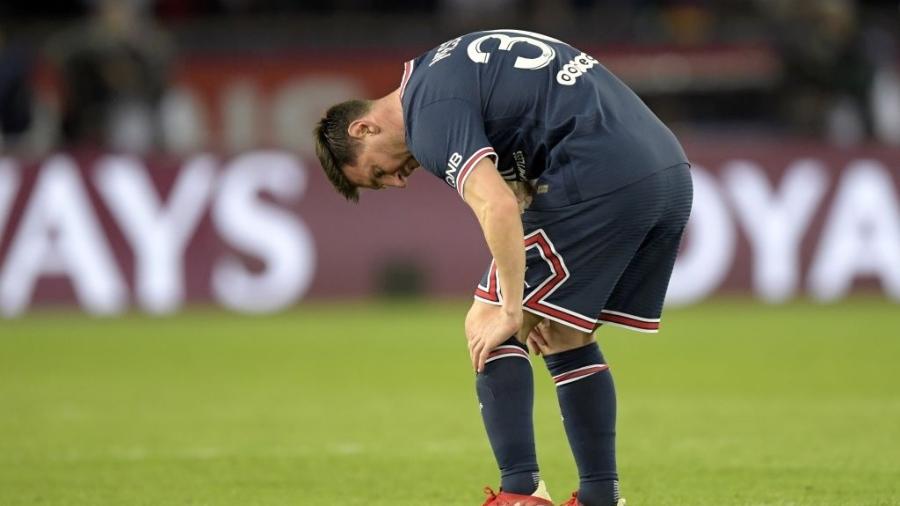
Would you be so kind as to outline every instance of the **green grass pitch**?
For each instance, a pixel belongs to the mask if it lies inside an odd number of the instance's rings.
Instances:
[[[247,317],[196,308],[169,320],[137,315],[105,321],[70,313],[37,312],[18,320],[0,320],[0,505],[467,505],[481,505],[483,485],[496,486],[496,472],[480,420],[462,331],[463,303],[387,303],[383,304],[314,304],[274,317]],[[623,492],[632,506],[883,506],[900,504],[900,307],[873,298],[829,306],[801,303],[772,307],[728,300],[668,311],[659,336],[603,327],[598,334],[619,388],[619,457]],[[543,474],[558,504],[577,486],[548,373],[536,358],[538,452]]]

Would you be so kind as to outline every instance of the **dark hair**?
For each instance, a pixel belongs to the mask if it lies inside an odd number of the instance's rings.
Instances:
[[[343,166],[355,163],[359,149],[360,141],[351,137],[348,132],[348,125],[370,111],[372,101],[364,100],[350,100],[335,105],[329,108],[314,130],[317,156],[329,180],[339,193],[350,201],[357,202],[359,198],[358,189],[347,178],[342,170]]]

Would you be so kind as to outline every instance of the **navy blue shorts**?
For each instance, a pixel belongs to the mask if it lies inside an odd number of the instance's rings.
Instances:
[[[693,191],[689,167],[683,164],[662,170],[618,190],[574,204],[557,207],[543,206],[537,197],[523,215],[526,255],[524,310],[585,332],[591,332],[604,323],[644,332],[658,332],[663,303],[680,243],[691,209]],[[476,300],[499,305],[503,297],[493,261],[475,292]]]

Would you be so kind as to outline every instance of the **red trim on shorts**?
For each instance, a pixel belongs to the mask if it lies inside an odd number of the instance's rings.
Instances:
[[[604,322],[621,325],[627,327],[637,330],[653,332],[658,331],[660,326],[660,321],[657,319],[645,319],[624,315],[617,312],[614,313],[604,310],[601,314],[599,319]]]
[[[475,291],[475,296],[490,302],[497,303],[501,301],[498,287],[497,270],[495,262],[492,260],[489,271],[488,278],[488,286],[484,287],[479,283]]]
[[[590,333],[595,330],[597,324],[588,320],[569,314],[539,303],[525,305],[531,311],[543,316],[552,317],[566,322],[580,330]]]
[[[561,256],[555,251],[549,239],[541,228],[525,238],[525,249],[532,247],[538,247],[544,259],[550,264],[552,276],[541,284],[538,289],[531,293],[524,302],[524,306],[536,313],[566,322],[577,328],[586,332],[592,332],[596,326],[596,321],[577,314],[569,310],[564,311],[543,301],[570,276]]]

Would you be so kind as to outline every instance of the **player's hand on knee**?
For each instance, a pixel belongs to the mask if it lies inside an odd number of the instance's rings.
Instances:
[[[544,333],[548,326],[547,320],[543,320],[532,329],[527,338],[527,344],[531,352],[537,355],[544,355],[550,353],[550,346]]]
[[[473,367],[478,372],[482,372],[488,357],[495,348],[517,333],[521,324],[521,314],[515,315],[510,315],[503,311],[501,307],[491,307],[482,311],[470,312],[466,320],[466,333],[469,351]]]

